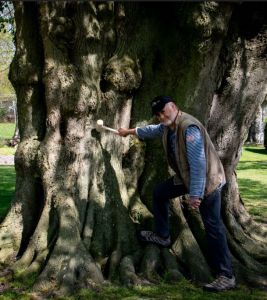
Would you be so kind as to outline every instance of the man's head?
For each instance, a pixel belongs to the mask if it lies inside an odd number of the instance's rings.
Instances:
[[[156,96],[151,102],[152,113],[157,116],[160,122],[166,126],[169,126],[173,124],[177,116],[178,110],[177,106],[176,105],[172,99],[168,96]]]

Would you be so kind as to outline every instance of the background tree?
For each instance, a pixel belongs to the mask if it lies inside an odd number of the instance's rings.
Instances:
[[[13,22],[14,18],[13,7],[11,2],[1,2],[0,5],[0,95],[7,95],[14,94],[14,90],[9,80],[7,75],[9,70],[9,67],[13,58],[15,50],[13,38],[14,34],[14,27]]]
[[[135,232],[139,227],[152,227],[151,192],[154,182],[169,175],[159,140],[144,144],[134,139],[124,139],[109,133],[98,134],[94,128],[97,119],[104,119],[106,124],[115,128],[142,125],[152,121],[149,104],[152,97],[159,94],[172,95],[181,109],[197,116],[207,128],[224,165],[227,181],[223,197],[223,215],[238,281],[258,285],[266,285],[266,228],[255,222],[246,211],[239,194],[235,172],[241,149],[257,109],[266,96],[266,3],[246,3],[238,4],[209,2],[197,3],[178,2],[174,3],[52,2],[39,3],[25,2],[15,3],[16,35],[16,53],[12,63],[10,76],[18,98],[18,110],[21,139],[15,158],[17,178],[15,199],[7,216],[1,225],[0,238],[1,243],[0,256],[2,261],[11,262],[12,258],[18,258],[12,267],[24,275],[36,273],[35,288],[41,290],[57,289],[65,293],[76,287],[90,286],[108,279],[130,284],[142,283],[143,277],[152,280],[165,275],[171,280],[177,280],[184,276],[198,282],[211,280],[203,226],[198,213],[189,209],[186,204],[174,199],[172,203],[172,250],[160,249],[152,245],[144,247],[138,243]]]
[[[258,144],[263,144],[264,136],[264,129],[265,125],[263,111],[263,106],[259,106],[254,120],[251,125],[249,129],[248,135],[247,142]]]
[[[12,36],[8,33],[0,32],[0,92],[2,96],[4,94],[9,95],[15,92],[8,78],[9,67],[13,57],[14,53],[14,45],[12,40]]]
[[[19,131],[18,127],[17,118],[16,100],[15,91],[11,83],[8,79],[9,68],[15,52],[14,38],[15,32],[14,15],[14,11],[12,2],[8,1],[1,1],[0,6],[0,102],[7,101],[5,105],[3,105],[7,108],[2,110],[4,119],[8,119],[6,117],[7,112],[10,116],[14,116],[16,126],[13,134],[12,141],[15,139],[19,139]],[[2,108],[2,102],[1,105]]]

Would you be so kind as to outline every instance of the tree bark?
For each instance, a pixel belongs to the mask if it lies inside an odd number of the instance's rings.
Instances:
[[[35,289],[44,291],[57,290],[65,294],[79,288],[100,284],[107,280],[119,280],[128,285],[157,280],[160,275],[175,281],[183,276],[201,282],[211,280],[203,225],[198,215],[177,199],[172,201],[171,234],[173,243],[171,251],[153,246],[144,247],[136,240],[136,229],[152,227],[151,191],[154,183],[167,177],[169,173],[159,141],[143,143],[134,138],[123,138],[108,132],[98,133],[95,129],[96,120],[101,119],[111,128],[139,126],[152,122],[149,104],[151,98],[158,94],[172,95],[181,109],[193,114],[200,119],[207,128],[224,165],[227,178],[222,210],[238,280],[257,285],[266,285],[266,228],[254,222],[245,209],[239,194],[235,172],[241,148],[257,109],[266,96],[266,5],[249,3],[238,4],[208,2],[198,3],[168,3],[68,2],[57,1],[36,3],[15,2],[16,36],[16,52],[10,75],[17,94],[19,123],[21,139],[15,158],[17,176],[15,200],[0,229],[0,259],[9,263],[16,256],[13,269],[25,275],[36,273]]]

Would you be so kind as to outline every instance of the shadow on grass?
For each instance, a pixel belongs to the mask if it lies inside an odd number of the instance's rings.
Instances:
[[[0,207],[0,222],[3,220],[10,206],[10,204],[15,192],[15,170],[14,166],[0,166],[0,198],[1,202]]]
[[[260,154],[267,155],[267,149],[263,148],[264,149],[260,148],[258,149],[254,147],[253,148],[251,147],[245,147],[244,149],[247,151]]]
[[[237,168],[239,170],[257,169],[261,170],[263,169],[267,169],[267,160],[266,162],[262,161],[240,161]]]
[[[238,179],[238,183],[241,195],[242,198],[242,193],[246,194],[246,197],[253,200],[261,200],[266,202],[267,204],[267,190],[265,185],[258,181],[249,179],[244,179],[240,178],[242,179]]]
[[[262,221],[267,222],[267,191],[266,186],[261,183],[261,182],[249,179],[238,179],[238,183],[241,196],[242,199],[245,204],[246,208],[248,209],[249,213],[255,216],[259,216]],[[246,197],[242,196],[246,194]]]

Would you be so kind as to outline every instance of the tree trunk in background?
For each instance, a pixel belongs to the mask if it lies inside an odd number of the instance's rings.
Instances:
[[[263,103],[263,111],[264,127],[264,140],[263,144],[266,149],[267,149],[267,125],[266,127],[267,119],[267,98],[265,98],[265,101]]]
[[[263,144],[264,138],[264,127],[263,114],[263,110],[261,106],[260,105],[257,111],[255,119],[252,123],[249,129],[248,135],[247,142],[257,144]]]
[[[10,142],[10,146],[15,146],[20,142],[20,138],[18,122],[18,118],[17,105],[15,101],[13,103],[15,119],[15,127],[14,132],[12,138]]]
[[[152,122],[149,103],[154,96],[160,94],[172,95],[181,109],[198,117],[207,128],[225,167],[227,182],[223,199],[223,215],[238,281],[258,285],[266,285],[266,228],[254,222],[245,209],[239,194],[235,172],[241,149],[257,110],[266,96],[267,69],[266,64],[266,3],[250,3],[236,4],[211,2],[201,3],[161,3],[59,2],[15,3],[16,33],[16,54],[11,67],[11,78],[17,94],[21,142],[16,153],[16,196],[8,215],[1,225],[0,238],[1,244],[0,259],[7,262],[17,256],[13,268],[25,275],[36,273],[35,288],[39,290],[59,290],[64,293],[110,280],[118,280],[128,285],[142,283],[142,277],[152,281],[163,275],[170,280],[178,280],[184,276],[198,282],[205,282],[211,279],[203,227],[198,213],[191,210],[177,199],[172,201],[171,234],[173,243],[171,251],[151,246],[144,247],[136,240],[136,230],[144,227],[152,229],[151,193],[154,182],[167,178],[168,170],[160,141],[141,142],[134,138],[122,138],[108,132],[98,133],[94,129],[97,118],[112,128],[138,126]]]

